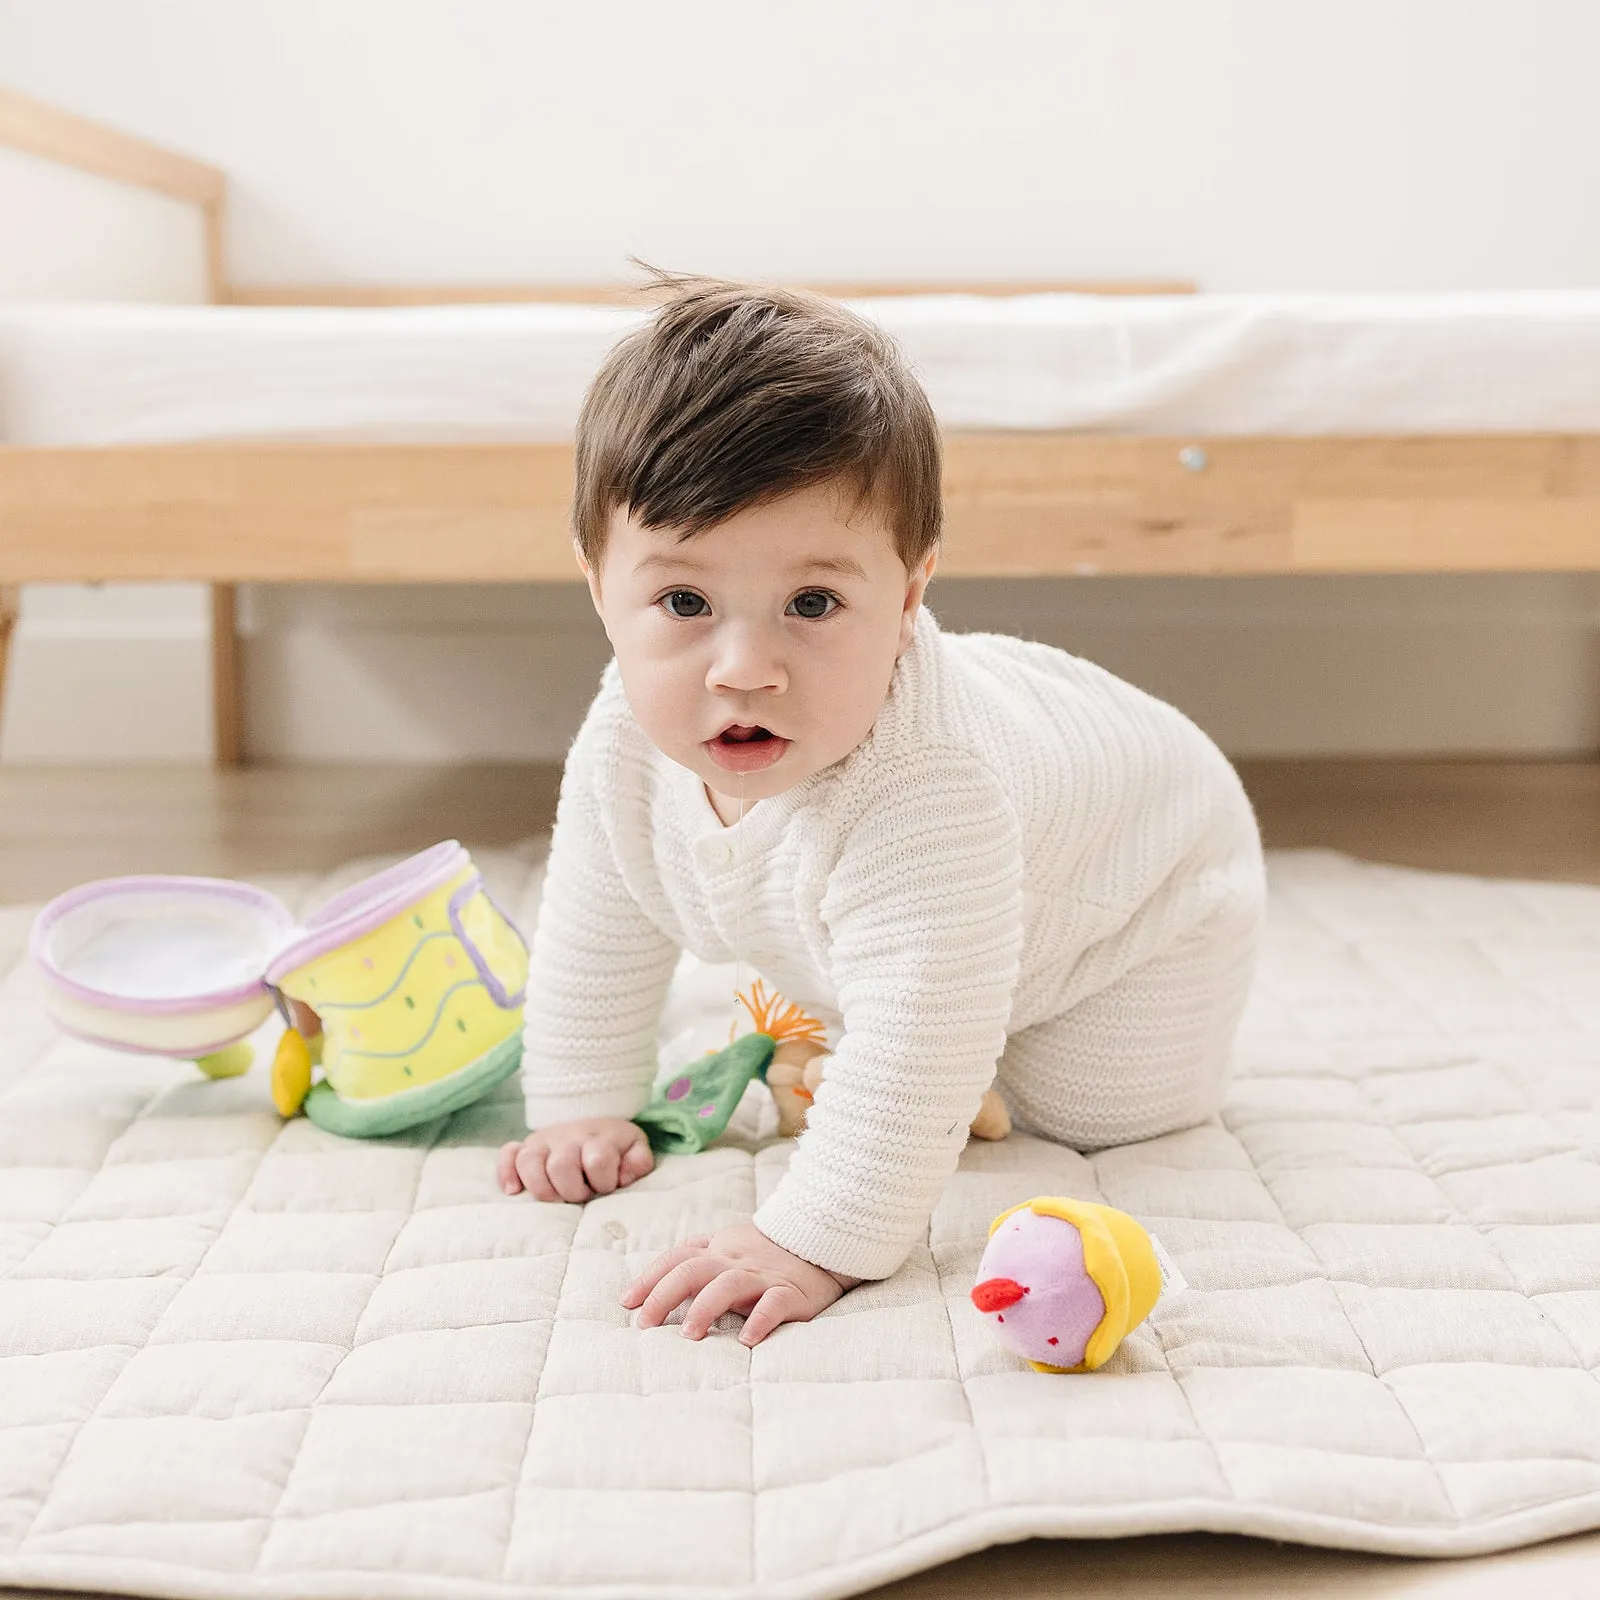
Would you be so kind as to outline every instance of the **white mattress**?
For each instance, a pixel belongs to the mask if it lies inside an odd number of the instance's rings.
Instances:
[[[726,1318],[703,1343],[632,1326],[617,1294],[661,1247],[750,1215],[789,1161],[758,1085],[722,1141],[588,1207],[541,1205],[496,1190],[494,1150],[522,1128],[516,1083],[454,1116],[387,1140],[347,1141],[272,1111],[264,1070],[212,1084],[186,1064],[116,1054],[56,1035],[19,960],[29,913],[0,908],[0,1584],[230,1600],[831,1600],[1000,1541],[1206,1529],[1408,1555],[1467,1556],[1600,1526],[1600,889],[1401,871],[1320,851],[1270,855],[1268,931],[1225,1108],[1202,1127],[1085,1156],[1023,1136],[969,1147],[906,1267],[747,1351]],[[1039,1375],[988,1336],[968,1298],[991,1216],[1041,1192],[1108,1201],[1150,1225],[1188,1281],[1091,1376]],[[500,902],[530,928],[542,877],[539,850],[473,852]],[[662,1022],[666,1039],[727,995],[728,969],[683,963]],[[377,865],[270,881],[297,914]]]
[[[1046,295],[998,299],[934,295],[857,303],[901,340],[948,429],[1080,429],[1171,435],[1587,431],[1600,429],[1600,290],[1443,295],[1220,295],[1122,298]],[[647,313],[626,307],[547,305],[363,309],[63,305],[0,308],[0,442],[23,445],[129,445],[226,438],[317,438],[455,441],[560,440],[570,437],[583,390],[608,347]]]

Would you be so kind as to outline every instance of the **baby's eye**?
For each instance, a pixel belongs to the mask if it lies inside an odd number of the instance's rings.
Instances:
[[[807,590],[796,596],[791,605],[796,608],[796,614],[807,620],[818,620],[829,615],[840,606],[840,602],[830,592],[819,590]]]
[[[705,614],[702,610],[693,608],[704,607],[706,603],[703,597],[692,591],[679,589],[663,596],[658,603],[666,607],[669,614],[680,619],[686,620]],[[686,602],[690,608],[680,609],[679,602]]]

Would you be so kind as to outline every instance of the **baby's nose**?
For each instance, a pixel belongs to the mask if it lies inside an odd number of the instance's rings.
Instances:
[[[707,685],[709,689],[747,693],[761,690],[782,691],[788,683],[779,645],[756,629],[740,627],[736,624],[727,629],[719,641],[707,675]]]

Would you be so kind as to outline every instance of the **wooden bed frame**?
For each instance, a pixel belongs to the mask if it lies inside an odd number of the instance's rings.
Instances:
[[[947,533],[939,572],[951,576],[1600,570],[1600,435],[1169,438],[1036,431],[951,433],[946,439]],[[244,754],[234,585],[243,582],[578,582],[568,527],[570,445],[211,444],[134,448],[0,448],[0,695],[18,585],[32,581],[192,580],[212,584],[216,760],[236,764]],[[227,180],[218,170],[1,89],[0,144],[194,203],[204,218],[210,296],[215,303],[381,305],[481,301],[605,301],[631,292],[620,286],[254,289],[230,283],[222,244]],[[1052,289],[1102,293],[1185,292],[1181,283],[818,284],[814,285],[845,295],[953,291],[1004,294]]]

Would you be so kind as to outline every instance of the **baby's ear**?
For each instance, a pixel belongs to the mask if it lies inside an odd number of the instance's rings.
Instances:
[[[576,562],[586,581],[594,610],[604,626],[605,622],[600,586],[599,574],[586,558],[578,540],[574,538],[572,542]],[[609,640],[609,627],[606,631]]]
[[[897,661],[911,644],[914,634],[916,613],[920,602],[913,604],[908,595],[907,605],[903,610],[898,629],[896,652]]]
[[[922,603],[925,590],[937,564],[938,551],[934,548],[910,574],[900,625],[897,658],[908,648],[914,635],[916,618]]]

